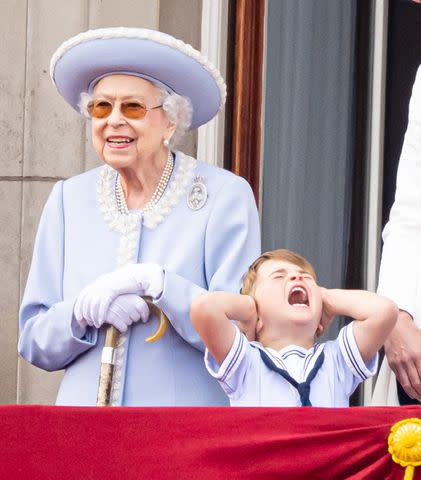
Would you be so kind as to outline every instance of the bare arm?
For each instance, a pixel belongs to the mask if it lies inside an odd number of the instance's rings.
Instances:
[[[411,316],[405,310],[400,310],[395,328],[385,342],[385,352],[390,366],[396,375],[399,382],[410,397],[421,401],[421,381],[419,372],[421,372],[421,331],[415,324]]]
[[[355,290],[327,289],[321,288],[322,292],[323,306],[323,317],[322,322],[326,324],[333,316],[342,315],[348,316],[353,318],[358,321],[354,325],[354,334],[356,342],[362,357],[365,362],[371,359],[373,356],[382,346],[395,325],[398,313],[397,307],[391,300],[371,292],[363,290]]]
[[[195,298],[191,305],[190,313],[192,323],[208,349],[217,362],[221,364],[231,349],[235,336],[235,328],[230,320],[235,320],[241,324],[241,330],[246,331],[249,329],[255,329],[257,318],[256,306],[253,298],[247,295],[243,295],[225,292],[210,292]]]

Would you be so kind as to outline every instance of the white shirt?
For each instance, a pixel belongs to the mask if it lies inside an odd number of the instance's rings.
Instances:
[[[220,366],[207,349],[205,355],[205,364],[210,374],[217,379],[229,398],[231,406],[277,406],[292,407],[301,406],[298,390],[280,375],[267,367],[261,358],[259,349],[264,350],[279,368],[285,369],[299,384],[306,379],[321,352],[324,351],[325,359],[316,376],[311,383],[310,400],[313,406],[322,407],[349,407],[349,397],[360,382],[375,374],[377,368],[378,354],[365,364],[357,347],[353,331],[353,322],[341,330],[336,340],[320,344],[316,344],[309,350],[299,346],[291,345],[278,351],[265,347],[258,342],[249,342],[237,327],[234,341],[230,351]]]
[[[398,305],[399,309],[407,311],[414,319],[416,325],[421,329],[421,250],[420,246],[421,238],[421,64],[417,72],[409,105],[408,124],[403,144],[397,173],[395,199],[390,212],[389,220],[384,229],[382,235],[384,243],[379,274],[378,293],[391,299]]]

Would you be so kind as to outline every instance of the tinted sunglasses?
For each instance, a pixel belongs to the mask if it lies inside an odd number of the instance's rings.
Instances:
[[[162,107],[162,105],[154,106],[156,107],[147,108],[145,104],[133,101],[126,102],[121,102],[120,106],[120,110],[123,116],[130,119],[141,119],[145,117],[146,113],[150,110],[158,109]],[[87,108],[88,112],[91,117],[100,119],[108,117],[111,113],[113,109],[114,105],[110,102],[105,100],[93,100],[88,103]]]

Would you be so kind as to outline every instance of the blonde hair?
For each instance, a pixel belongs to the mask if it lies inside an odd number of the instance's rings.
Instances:
[[[305,258],[294,252],[287,249],[278,249],[270,251],[264,253],[255,260],[246,273],[243,278],[243,283],[241,293],[247,295],[253,295],[255,290],[257,274],[260,267],[263,263],[269,260],[276,260],[288,262],[299,267],[303,270],[308,273],[317,281],[317,276],[313,267]]]

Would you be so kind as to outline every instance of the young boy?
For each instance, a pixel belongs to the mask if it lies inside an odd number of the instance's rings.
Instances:
[[[230,399],[232,406],[295,406],[342,407],[349,406],[349,398],[359,383],[375,373],[377,366],[377,352],[395,325],[398,311],[396,305],[388,299],[367,291],[357,290],[325,289],[317,285],[315,272],[310,263],[302,257],[284,248],[261,255],[251,266],[243,279],[242,295],[225,292],[211,292],[196,298],[191,305],[191,317],[193,324],[206,345],[205,363],[210,374],[217,379]],[[337,340],[319,344],[314,344],[314,334],[320,335],[335,315],[351,316],[356,320],[341,330]]]

